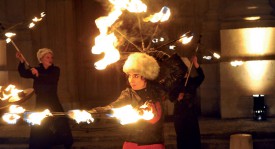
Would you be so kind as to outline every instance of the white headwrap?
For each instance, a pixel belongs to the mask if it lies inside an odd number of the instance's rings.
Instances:
[[[52,50],[47,48],[42,48],[38,50],[37,54],[37,58],[40,63],[41,63],[41,59],[45,54],[49,53],[53,54]]]
[[[126,74],[131,72],[134,73],[140,74],[140,75],[149,80],[153,80],[157,78],[160,70],[160,68],[157,62],[154,57],[148,55],[144,53],[139,52],[135,52],[137,53],[130,54],[125,62],[124,67],[123,65],[123,70]]]

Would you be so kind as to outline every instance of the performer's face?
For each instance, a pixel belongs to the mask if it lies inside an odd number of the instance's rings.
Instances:
[[[53,55],[50,53],[46,53],[41,59],[41,61],[44,67],[47,68],[53,64]]]
[[[133,90],[138,90],[146,88],[146,81],[141,75],[133,73],[128,73],[128,80],[130,85]]]

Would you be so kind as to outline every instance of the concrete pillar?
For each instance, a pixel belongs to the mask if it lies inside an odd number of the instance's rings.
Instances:
[[[230,136],[230,149],[253,149],[253,145],[252,136],[249,134],[234,134]]]

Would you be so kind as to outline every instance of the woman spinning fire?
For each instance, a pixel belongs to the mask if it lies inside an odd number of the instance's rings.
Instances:
[[[59,67],[53,65],[53,53],[51,49],[44,48],[39,50],[37,53],[37,57],[40,64],[36,67],[29,69],[25,68],[25,60],[22,54],[19,52],[16,53],[16,57],[21,61],[18,66],[18,70],[21,77],[26,78],[30,78],[34,80],[33,85],[34,90],[36,95],[36,102],[35,111],[42,111],[46,109],[55,112],[64,112],[63,108],[59,101],[57,93],[57,88],[60,72]],[[39,126],[35,125],[31,127],[30,139],[29,146],[30,149],[49,149],[56,145],[64,145],[65,149],[70,149],[73,143],[72,136],[67,117],[46,117]]]
[[[164,149],[165,147],[164,143],[163,128],[163,118],[164,120],[162,105],[162,100],[164,93],[157,85],[151,81],[155,80],[158,76],[160,68],[156,60],[152,57],[144,53],[137,52],[139,53],[130,54],[123,67],[123,71],[126,73],[130,87],[122,91],[119,97],[115,101],[108,105],[104,107],[97,107],[92,109],[91,112],[102,112],[127,105],[131,105],[133,107],[137,109],[142,105],[146,104],[153,109],[154,118],[150,120],[140,120],[135,123],[129,124],[130,129],[123,145],[123,149],[148,149],[146,148],[155,149]]]

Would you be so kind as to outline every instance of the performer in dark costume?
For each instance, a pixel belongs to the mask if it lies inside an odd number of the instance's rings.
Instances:
[[[20,76],[26,78],[30,78],[34,80],[33,85],[34,90],[36,95],[36,102],[35,111],[41,112],[48,108],[52,112],[64,112],[63,108],[59,101],[57,93],[57,89],[60,72],[59,67],[53,65],[53,53],[51,49],[44,48],[39,50],[37,53],[37,57],[40,63],[37,67],[32,68],[28,69],[25,66],[24,58],[21,53],[17,52],[16,56],[20,61],[18,69]],[[71,130],[69,125],[69,121],[67,117],[46,117],[41,123],[41,125],[35,125],[31,126],[30,138],[29,143],[29,149],[50,149],[56,145],[64,145],[64,148],[69,149],[72,147],[73,141]]]
[[[205,76],[204,75],[203,71],[199,65],[197,61],[197,57],[195,56],[192,60],[198,75],[195,77],[189,77],[186,86],[182,85],[182,88],[180,94],[179,92],[178,100],[174,102],[174,124],[177,137],[177,148],[180,149],[201,149],[201,142],[199,125],[197,115],[195,111],[193,103],[195,98],[196,98],[196,91],[203,81]],[[186,76],[184,82],[185,82],[187,78]]]
[[[151,106],[154,110],[153,111],[155,115],[153,119],[149,120],[139,120],[138,122],[124,126],[129,129],[128,134],[123,145],[123,149],[164,149],[165,147],[164,143],[163,126],[163,122],[164,118],[163,116],[162,101],[165,94],[159,87],[159,85],[157,82],[153,82],[157,77],[159,73],[159,66],[157,62],[153,57],[148,55],[144,53],[132,53],[128,58],[125,63],[122,70],[126,73],[130,87],[122,91],[120,95],[115,101],[108,105],[104,107],[98,107],[91,110],[91,111],[102,112],[113,108],[117,108],[122,107],[128,105],[132,105],[133,108],[137,109],[145,103],[148,103],[150,108]]]

